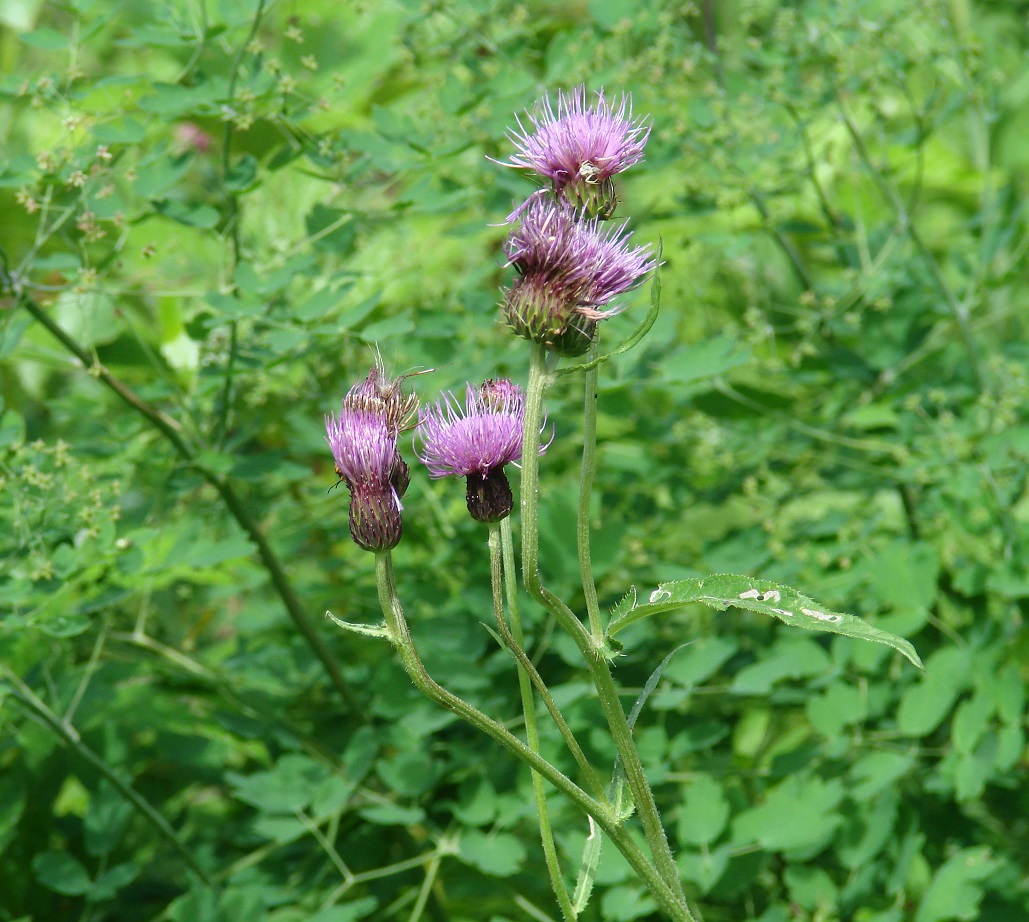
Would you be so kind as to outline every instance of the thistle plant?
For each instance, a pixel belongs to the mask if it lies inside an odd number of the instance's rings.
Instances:
[[[453,394],[445,393],[434,407],[422,409],[415,438],[420,441],[418,456],[432,477],[461,476],[466,477],[468,510],[474,520],[489,523],[498,522],[512,513],[513,495],[504,467],[521,457],[524,417],[524,396],[520,388],[507,379],[485,381],[479,388],[468,385],[465,407],[461,408]]]
[[[631,97],[623,93],[617,105],[606,99],[603,90],[597,91],[595,103],[588,104],[586,88],[580,85],[570,93],[558,92],[556,111],[548,96],[538,101],[531,113],[526,113],[527,128],[520,118],[516,118],[517,128],[507,132],[517,151],[505,165],[531,170],[550,182],[554,195],[559,199],[577,204],[592,214],[609,217],[618,206],[613,177],[643,160],[645,147],[650,131],[644,118],[633,118]]]
[[[397,438],[402,427],[416,410],[417,399],[402,394],[402,379],[389,381],[381,364],[377,363],[366,378],[353,386],[344,398],[339,416],[326,415],[327,440],[333,455],[337,475],[351,492],[350,529],[354,541],[365,550],[386,550],[396,546],[402,536],[401,499],[410,481],[410,473],[397,448]]]
[[[519,275],[505,294],[502,312],[510,328],[520,336],[550,346],[562,356],[583,355],[596,335],[597,324],[619,312],[613,300],[639,285],[655,266],[648,247],[629,247],[631,233],[624,232],[625,225],[614,229],[601,229],[599,218],[582,219],[567,203],[536,195],[521,209],[520,218],[505,244],[505,253]]]
[[[549,183],[515,210],[505,252],[516,273],[499,308],[511,331],[530,341],[526,390],[506,378],[468,386],[464,404],[448,392],[420,411],[414,438],[415,453],[432,478],[465,477],[468,513],[487,527],[496,638],[515,660],[525,729],[524,740],[493,717],[447,690],[428,673],[413,642],[399,597],[391,553],[401,539],[400,500],[411,477],[398,449],[398,438],[415,413],[416,397],[404,394],[404,379],[390,379],[380,362],[344,396],[341,413],[326,417],[327,435],[340,479],[351,490],[350,529],[357,545],[376,554],[377,588],[385,622],[379,627],[336,622],[345,628],[390,639],[412,681],[425,694],[481,730],[531,769],[543,849],[550,882],[565,922],[577,919],[589,901],[602,835],[619,850],[669,920],[694,922],[672,850],[631,729],[668,659],[657,667],[635,707],[626,715],[612,670],[621,648],[614,635],[631,623],[696,602],[720,609],[735,607],[765,614],[802,629],[836,633],[887,644],[921,667],[912,645],[849,614],[830,611],[793,589],[746,575],[722,575],[663,583],[641,599],[633,587],[606,616],[601,609],[590,563],[590,496],[595,465],[597,375],[602,362],[638,342],[654,320],[660,303],[659,257],[646,246],[633,246],[626,225],[606,226],[618,203],[613,177],[642,160],[649,130],[644,119],[633,117],[631,99],[623,93],[616,107],[600,91],[591,105],[582,86],[552,102],[544,97],[510,135],[517,151],[505,165],[532,170]],[[539,560],[540,459],[549,444],[545,396],[548,388],[574,373],[584,380],[584,431],[577,538],[585,611],[576,611],[546,587]],[[539,610],[551,616],[579,649],[619,758],[607,781],[587,756],[524,647],[519,582]],[[569,798],[584,815],[582,863],[572,888],[553,835],[546,796],[549,787]],[[618,299],[651,276],[651,310],[631,336],[605,356],[599,352],[601,323],[620,311]],[[537,702],[541,703],[579,769],[575,781],[540,754]],[[519,566],[511,523],[514,501],[507,468],[521,463],[520,503],[521,541]],[[586,354],[583,364],[559,368],[560,359]],[[645,849],[633,831],[642,831]]]

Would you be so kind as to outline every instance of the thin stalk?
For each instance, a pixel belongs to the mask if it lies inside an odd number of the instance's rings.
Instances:
[[[593,481],[596,467],[597,407],[599,376],[599,363],[595,363],[599,349],[599,336],[591,343],[587,356],[587,369],[584,375],[584,427],[577,528],[577,545],[581,579],[593,642],[598,645],[603,642],[604,632],[592,568],[590,540],[590,511]]]
[[[74,356],[90,374],[112,391],[143,417],[169,441],[177,453],[188,463],[216,490],[233,517],[253,543],[275,589],[295,626],[322,665],[331,682],[346,706],[351,719],[361,723],[365,718],[329,649],[309,621],[305,609],[294,591],[282,565],[245,504],[226,478],[212,471],[197,461],[197,453],[184,436],[179,423],[140,397],[99,363],[64,331],[31,297],[21,291],[17,301]]]
[[[546,348],[540,344],[533,344],[526,395],[522,460],[521,508],[522,518],[522,559],[523,579],[529,593],[555,617],[574,639],[581,652],[595,687],[616,748],[621,758],[629,785],[657,871],[667,887],[675,894],[677,917],[695,921],[686,902],[678,872],[656,804],[633,741],[631,732],[607,663],[589,634],[571,610],[542,585],[539,570],[539,495],[538,462],[544,391],[550,378],[546,368]]]
[[[674,922],[696,922],[673,888],[668,884],[607,806],[589,795],[555,767],[492,718],[442,687],[428,674],[414,646],[403,611],[397,596],[391,556],[388,551],[376,552],[376,577],[380,604],[403,667],[417,688],[433,701],[454,712],[498,743],[545,778],[570,799],[602,828],[658,902]]]
[[[557,899],[561,913],[566,922],[574,922],[576,915],[564,882],[553,834],[547,803],[543,777],[535,771],[530,771],[545,861],[552,888]],[[505,581],[502,557],[500,528],[498,523],[489,523],[489,541],[492,596],[496,624],[502,635],[506,632],[514,639],[521,640],[521,626],[514,609],[509,609],[511,628],[508,633],[504,609],[504,594],[506,581],[509,599],[512,595],[510,580]],[[535,753],[540,754],[540,743],[535,711],[535,703],[529,676],[520,661],[517,673],[528,747]]]
[[[225,228],[231,244],[229,273],[230,283],[235,291],[235,274],[240,261],[241,251],[240,224],[241,220],[239,200],[235,192],[229,190],[228,180],[231,167],[231,153],[235,127],[230,117],[225,123],[222,154],[222,185],[226,192],[225,198],[226,214]],[[220,408],[213,440],[219,449],[223,447],[228,433],[235,365],[238,349],[238,321],[232,320],[230,324],[230,336],[229,349],[220,401]],[[235,98],[236,87],[244,55],[258,31],[265,10],[266,0],[259,0],[248,34],[238,49],[231,67],[227,89],[227,106],[231,113]]]
[[[767,228],[787,258],[797,278],[807,291],[815,291],[814,277],[807,267],[799,251],[792,241],[775,223],[763,195],[756,189],[748,187],[748,194],[752,202],[764,221]]]
[[[606,791],[595,770],[588,760],[559,709],[543,679],[525,650],[517,597],[515,578],[516,570],[510,516],[501,521],[500,530],[507,598],[511,627],[502,622],[498,622],[498,630],[502,638],[515,658],[528,675],[535,689],[544,703],[562,738],[597,798],[609,804]]]
[[[888,182],[883,174],[873,163],[862,138],[844,106],[841,98],[837,95],[837,108],[859,158],[880,194],[893,210],[900,229],[908,236],[929,272],[937,289],[943,298],[959,331],[974,376],[980,391],[984,391],[987,386],[969,321],[968,307],[958,299],[944,277],[938,263],[913,222],[908,209],[893,186]]]
[[[11,686],[12,697],[20,706],[43,722],[72,750],[112,785],[179,854],[186,864],[208,888],[216,889],[215,885],[201,865],[197,862],[193,852],[182,841],[164,816],[116,772],[114,768],[82,741],[80,735],[73,725],[63,720],[48,707],[34,692],[9,670],[2,669],[4,676]]]

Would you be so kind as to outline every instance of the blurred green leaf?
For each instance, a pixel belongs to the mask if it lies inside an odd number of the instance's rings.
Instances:
[[[937,871],[929,888],[920,902],[914,917],[914,922],[946,922],[950,920],[972,920],[978,916],[983,893],[980,883],[997,865],[988,848],[981,847],[962,850],[948,859]]]
[[[152,202],[157,212],[179,223],[192,227],[207,229],[215,227],[220,219],[218,211],[214,208],[208,205],[200,203],[190,203],[172,200],[163,199]]]
[[[41,884],[49,889],[67,896],[81,895],[87,893],[93,885],[89,873],[75,857],[65,852],[45,851],[36,854],[32,860],[32,869],[36,878]]]
[[[516,873],[526,858],[525,848],[516,837],[505,833],[486,834],[475,830],[470,830],[462,834],[460,845],[460,856],[462,860],[486,873],[506,878]]]
[[[27,45],[46,50],[59,50],[67,48],[70,43],[67,35],[46,27],[20,33],[18,38]]]
[[[718,838],[725,826],[730,812],[729,804],[722,792],[722,787],[711,775],[701,774],[691,780],[686,790],[685,798],[679,810],[677,826],[677,836],[680,841],[695,845],[708,845]]]
[[[968,684],[970,679],[970,658],[967,651],[954,647],[938,650],[927,659],[925,677],[909,686],[902,697],[897,715],[898,725],[903,733],[914,736],[923,736],[935,730],[950,711],[958,696]]]
[[[818,778],[793,775],[772,789],[761,804],[744,810],[735,816],[732,827],[733,838],[738,843],[757,842],[764,850],[796,852],[801,855],[811,855],[826,845],[840,824],[841,818],[835,809],[844,795],[843,785],[838,781],[824,781]]]

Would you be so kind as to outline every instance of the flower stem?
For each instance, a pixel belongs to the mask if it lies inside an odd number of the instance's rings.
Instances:
[[[679,888],[668,883],[644,854],[628,831],[623,827],[608,805],[590,796],[550,763],[492,718],[440,686],[427,672],[416,650],[397,594],[390,551],[376,552],[376,578],[380,604],[403,666],[417,688],[433,701],[454,712],[497,742],[541,775],[573,801],[602,828],[662,907],[675,922],[695,922],[681,898]]]
[[[676,918],[695,922],[686,902],[678,872],[658,811],[652,791],[647,780],[609,667],[590,634],[571,610],[542,585],[539,570],[539,503],[538,456],[543,407],[543,392],[550,382],[546,367],[546,347],[533,343],[527,388],[522,457],[521,509],[522,517],[522,558],[523,578],[530,595],[546,608],[572,636],[581,652],[595,687],[616,748],[622,761],[626,776],[656,868],[665,885],[675,894]]]
[[[489,534],[492,595],[496,624],[502,636],[506,634],[521,647],[521,628],[514,589],[505,578],[502,556],[500,528],[498,523],[489,523]],[[542,776],[533,770],[531,776],[545,860],[551,884],[565,922],[574,922],[576,915],[563,879],[548,810]],[[528,747],[535,753],[540,753],[539,734],[536,719],[534,698],[529,676],[519,657],[518,679]],[[504,610],[505,581],[508,594],[511,627],[508,631]],[[506,517],[502,522],[510,522]]]
[[[508,610],[511,623],[510,630],[505,622],[497,623],[502,638],[536,689],[569,750],[597,798],[603,802],[609,803],[606,791],[593,767],[589,762],[559,709],[544,681],[524,649],[523,636],[519,612],[515,579],[516,569],[510,518],[504,518],[500,524],[500,532],[504,571],[507,593]]]
[[[597,410],[599,363],[594,363],[599,350],[599,337],[595,337],[589,348],[586,358],[587,364],[593,363],[584,373],[585,383],[583,446],[577,528],[577,545],[582,585],[593,642],[598,645],[603,642],[604,634],[595,582],[593,576],[590,543],[590,509],[593,481],[596,465]]]

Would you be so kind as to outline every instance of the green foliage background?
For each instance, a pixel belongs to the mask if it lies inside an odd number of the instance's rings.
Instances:
[[[663,316],[641,347],[610,362],[602,379],[594,559],[602,600],[612,607],[629,587],[729,570],[780,581],[913,640],[928,668],[923,676],[888,648],[796,632],[743,612],[687,608],[627,627],[617,672],[630,704],[657,663],[682,641],[635,731],[690,890],[706,921],[1009,922],[1029,918],[1025,711],[1029,445],[1026,246],[1029,7],[1023,0],[631,2],[352,2],[9,0],[0,11],[0,238],[11,283],[0,305],[3,400],[0,422],[0,919],[520,920],[553,918],[526,771],[413,691],[385,643],[342,633],[321,615],[377,621],[372,558],[350,542],[321,422],[379,349],[395,372],[436,368],[411,382],[424,397],[499,373],[524,379],[528,350],[497,323],[503,216],[532,189],[525,177],[488,161],[510,155],[503,130],[544,91],[579,84],[628,92],[654,125],[646,162],[627,174],[620,193],[639,239],[664,243]],[[405,537],[395,556],[402,596],[428,668],[450,688],[505,719],[518,715],[514,670],[491,639],[485,534],[464,512],[462,485],[419,476],[405,499]],[[574,512],[582,389],[569,377],[549,393],[556,440],[543,460],[544,560],[550,586],[575,606]],[[530,611],[533,653],[598,765],[614,758],[572,646]],[[654,918],[627,867],[608,849],[587,919]],[[587,830],[578,814],[555,801],[558,840],[572,874]],[[645,290],[602,333],[611,345],[631,330],[646,302]]]

